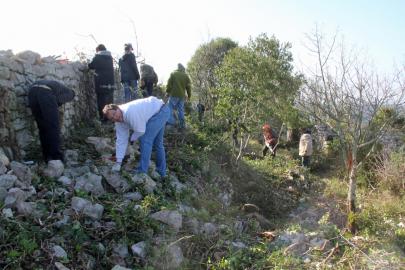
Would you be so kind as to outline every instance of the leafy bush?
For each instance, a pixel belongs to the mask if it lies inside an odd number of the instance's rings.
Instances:
[[[404,228],[400,228],[395,231],[395,240],[398,246],[405,252],[405,230]]]
[[[210,269],[216,270],[241,269],[299,269],[301,263],[299,259],[283,254],[282,250],[278,250],[273,252],[270,251],[265,243],[260,243],[256,245],[248,248],[238,250],[227,257],[224,257],[220,260],[212,265],[211,265]]]

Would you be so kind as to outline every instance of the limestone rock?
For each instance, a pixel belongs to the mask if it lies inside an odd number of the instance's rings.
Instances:
[[[141,242],[139,242],[131,246],[132,253],[136,256],[140,257],[141,258],[145,258],[146,254],[146,249],[145,251],[146,245],[147,244],[143,241]]]
[[[200,233],[208,237],[216,235],[218,232],[218,228],[215,224],[211,223],[204,223],[201,229]]]
[[[14,175],[16,175],[20,181],[21,180],[23,182],[28,184],[29,185],[31,184],[32,176],[31,170],[30,169],[27,165],[14,161],[13,160],[10,164],[10,166],[13,171]]]
[[[9,189],[13,187],[17,180],[17,177],[15,175],[11,175],[5,174],[4,175],[0,175],[0,188]]]
[[[101,180],[102,182],[102,177],[98,175],[92,173],[88,173],[84,175],[78,178],[77,177],[76,183],[74,189],[77,190],[81,190],[89,192],[93,195],[95,196],[99,196],[105,194],[105,191],[102,185]]]
[[[95,204],[93,205],[89,205],[85,207],[83,211],[84,215],[94,220],[99,220],[101,219],[103,214],[104,208],[101,204]]]
[[[47,169],[44,169],[43,174],[46,176],[54,178],[60,177],[63,173],[64,169],[64,165],[62,161],[60,160],[52,160],[48,161]]]
[[[83,211],[85,207],[91,205],[91,202],[85,199],[78,197],[73,197],[71,203],[71,208],[77,212],[79,212],[78,213]]]
[[[66,252],[61,246],[57,245],[56,245],[52,247],[52,251],[54,256],[57,258],[63,259],[67,259],[67,257],[68,257]]]
[[[182,215],[177,211],[164,210],[152,214],[150,217],[153,219],[160,221],[168,225],[174,229],[176,231],[178,231],[182,226]]]
[[[88,137],[86,140],[87,143],[92,144],[93,144],[97,152],[101,153],[101,154],[114,152],[116,148],[111,145],[111,140],[110,138],[94,137]]]
[[[122,193],[127,191],[130,187],[128,183],[125,178],[124,178],[118,173],[112,172],[110,168],[105,166],[105,167],[100,168],[100,170],[102,174],[108,183],[114,188],[117,193]]]

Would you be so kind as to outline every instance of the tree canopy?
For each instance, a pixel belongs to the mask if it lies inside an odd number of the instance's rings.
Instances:
[[[220,114],[234,122],[238,122],[246,127],[255,129],[259,125],[270,118],[277,118],[284,122],[290,121],[297,112],[293,107],[295,98],[301,82],[301,76],[293,74],[292,55],[290,51],[291,45],[288,43],[282,43],[274,37],[269,38],[266,34],[261,34],[256,39],[251,39],[247,46],[235,48],[226,55],[222,64],[217,70],[216,74],[219,80],[218,95],[218,104],[217,109]]]
[[[224,58],[228,51],[238,46],[237,43],[228,38],[217,38],[205,44],[202,44],[196,51],[188,64],[188,72],[192,81],[192,88],[195,96],[208,107],[212,107],[215,94],[213,91],[218,85],[218,80],[215,74],[215,69],[220,66]]]

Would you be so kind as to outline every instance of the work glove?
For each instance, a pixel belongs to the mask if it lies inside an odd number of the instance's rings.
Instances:
[[[115,163],[112,167],[112,171],[115,172],[119,172],[121,168],[121,163],[117,163],[119,162]]]

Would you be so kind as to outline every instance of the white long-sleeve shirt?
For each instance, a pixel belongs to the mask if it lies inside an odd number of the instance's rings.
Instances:
[[[149,119],[159,111],[164,103],[161,99],[152,96],[147,98],[135,100],[118,106],[123,114],[123,122],[116,122],[115,124],[117,141],[116,139],[116,156],[117,162],[122,162],[128,145],[129,131],[130,129],[134,130],[130,140],[136,140],[145,133],[147,123]]]

